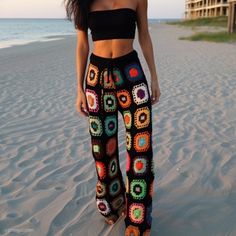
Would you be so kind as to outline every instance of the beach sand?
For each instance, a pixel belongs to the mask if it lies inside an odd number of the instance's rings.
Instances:
[[[62,36],[61,40],[28,44],[0,50],[0,77],[1,87],[0,100],[1,104],[0,125],[0,235],[67,236],[124,236],[124,223],[122,218],[113,226],[107,225],[97,209],[95,201],[95,186],[97,179],[95,166],[91,153],[90,139],[87,118],[80,116],[75,109],[76,90],[75,61],[76,35]],[[152,236],[236,236],[236,231],[236,99],[236,45],[227,43],[197,42],[178,40],[179,36],[186,36],[192,33],[190,29],[166,24],[150,24],[150,32],[152,38],[161,92],[160,102],[153,107],[153,145],[155,168],[155,185],[154,186]],[[119,146],[121,167],[125,179],[125,130],[121,115],[119,115]],[[150,85],[150,74],[136,37],[134,47],[138,52]]]

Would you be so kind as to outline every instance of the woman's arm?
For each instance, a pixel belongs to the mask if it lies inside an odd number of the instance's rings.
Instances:
[[[88,110],[85,92],[84,91],[84,82],[85,74],[87,63],[89,51],[89,45],[87,32],[81,30],[77,30],[77,37],[76,56],[76,65],[77,85],[77,93],[76,108],[78,112],[85,116],[88,116]]]
[[[138,0],[137,11],[137,17],[138,37],[139,43],[146,61],[148,65],[150,71],[151,77],[152,100],[153,104],[159,101],[160,93],[161,95],[158,80],[154,57],[153,47],[151,39],[148,28],[147,7],[147,0]]]
[[[83,88],[84,82],[85,72],[87,64],[87,62],[89,51],[89,45],[87,32],[81,30],[77,30],[77,37],[76,56],[76,63],[77,81],[77,88],[78,92],[83,91],[84,87]]]

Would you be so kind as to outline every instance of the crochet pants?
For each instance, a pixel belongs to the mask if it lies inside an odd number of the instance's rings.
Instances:
[[[104,217],[108,218],[115,215],[119,217],[119,208],[126,206],[127,213],[125,218],[126,232],[135,233],[135,235],[145,235],[145,233],[150,232],[152,220],[152,205],[154,174],[153,154],[152,143],[152,109],[149,89],[146,78],[139,59],[137,51],[134,50],[126,54],[115,58],[109,58],[101,57],[91,53],[86,76],[85,91],[89,112],[89,132],[91,136],[91,140],[92,154],[94,159],[98,179],[96,185],[96,203],[98,210]],[[126,148],[125,152],[126,164],[126,179],[125,184],[123,180],[119,162],[118,137],[118,110],[122,115],[126,131]]]

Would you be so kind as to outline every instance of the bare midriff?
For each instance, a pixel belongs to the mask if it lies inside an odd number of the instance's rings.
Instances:
[[[109,39],[107,40],[102,40],[94,41],[93,44],[93,53],[98,56],[108,58],[113,58],[122,56],[132,51],[133,49],[133,43],[134,39]]]

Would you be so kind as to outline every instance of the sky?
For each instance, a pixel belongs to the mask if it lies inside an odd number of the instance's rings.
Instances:
[[[0,0],[0,18],[66,18],[65,8],[63,4],[63,0],[4,0]],[[148,0],[148,18],[184,18],[185,0]]]

